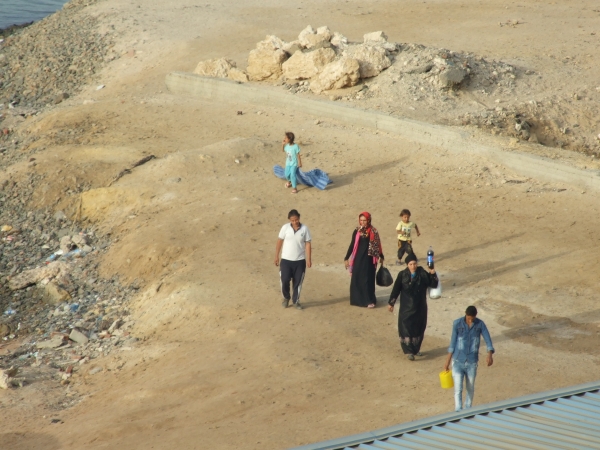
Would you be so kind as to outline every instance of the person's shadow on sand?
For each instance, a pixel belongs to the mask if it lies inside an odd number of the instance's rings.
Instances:
[[[396,160],[382,163],[371,166],[352,172],[347,173],[339,176],[331,176],[332,184],[327,187],[326,190],[336,189],[343,186],[352,184],[355,178],[364,175],[374,172],[378,172],[382,170],[386,170],[392,168],[407,159],[407,157]]]

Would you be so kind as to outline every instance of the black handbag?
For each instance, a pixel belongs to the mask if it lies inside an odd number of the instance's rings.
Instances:
[[[389,270],[382,265],[379,269],[376,275],[376,283],[378,286],[387,287],[393,284],[393,278]]]

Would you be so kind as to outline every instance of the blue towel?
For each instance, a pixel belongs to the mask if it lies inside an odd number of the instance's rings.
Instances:
[[[297,168],[297,178],[298,182],[307,186],[311,187],[315,187],[321,190],[324,190],[328,184],[332,183],[332,182],[326,173],[319,169],[314,169],[307,172],[304,172]],[[275,165],[273,169],[275,175],[281,179],[285,179],[285,169],[279,165]]]

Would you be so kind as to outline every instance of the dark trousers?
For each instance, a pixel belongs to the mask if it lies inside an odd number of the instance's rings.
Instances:
[[[287,300],[293,299],[292,300],[294,304],[300,301],[301,290],[306,268],[306,260],[292,261],[282,259],[280,262],[280,271],[281,287],[283,298]],[[292,283],[293,291],[292,296],[290,293],[290,282]]]
[[[398,240],[398,260],[402,261],[402,259],[405,253],[408,255],[413,253],[412,242],[410,241],[406,241]]]

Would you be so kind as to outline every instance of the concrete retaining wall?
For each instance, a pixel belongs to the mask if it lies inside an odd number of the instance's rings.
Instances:
[[[467,131],[405,119],[398,118],[376,112],[366,111],[327,100],[315,100],[288,94],[281,89],[240,83],[225,79],[205,77],[188,73],[174,72],[167,75],[166,84],[169,91],[175,94],[235,103],[240,102],[254,104],[261,106],[272,106],[300,111],[320,117],[333,119],[349,124],[395,133],[412,142],[440,147],[453,152],[462,152],[482,154],[494,161],[529,177],[548,182],[559,182],[600,191],[600,172],[575,168],[534,155],[504,151],[489,145],[478,143]]]

